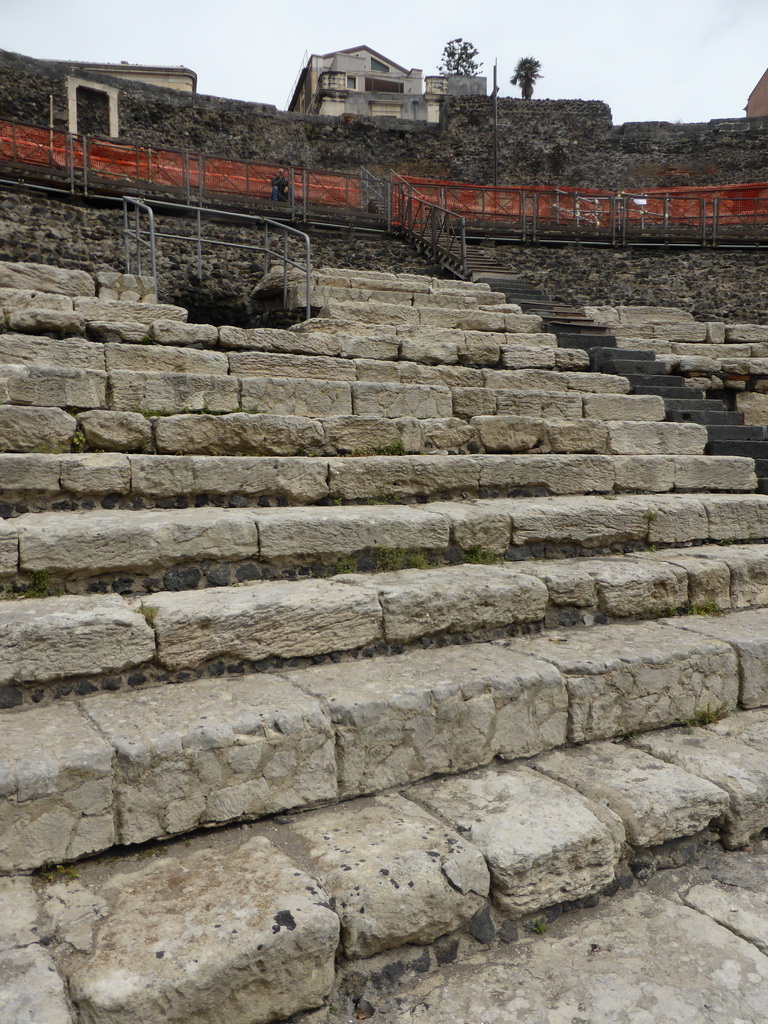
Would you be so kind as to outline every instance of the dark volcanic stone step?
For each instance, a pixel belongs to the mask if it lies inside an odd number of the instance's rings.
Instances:
[[[710,442],[734,440],[739,441],[764,441],[768,439],[768,430],[765,426],[747,425],[727,425],[713,424],[708,426],[708,434]]]
[[[708,426],[716,426],[728,429],[738,428],[743,422],[743,414],[735,412],[720,411],[715,408],[711,411],[702,409],[682,410],[666,408],[666,419],[670,422],[693,422]]]
[[[633,385],[632,393],[637,394],[654,394],[673,401],[689,401],[694,400],[707,401],[704,397],[704,392],[699,390],[685,387],[665,386],[660,384],[646,385]]]
[[[724,441],[710,441],[706,447],[706,453],[712,455],[748,457],[758,460],[768,459],[768,441],[745,441],[728,440]]]

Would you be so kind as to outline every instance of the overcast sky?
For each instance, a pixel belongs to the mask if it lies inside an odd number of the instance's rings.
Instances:
[[[95,0],[0,0],[0,47],[38,58],[120,63],[185,65],[197,72],[199,92],[273,104],[283,110],[306,51],[320,54],[365,43],[401,65],[436,74],[445,42],[460,36],[476,45],[490,82],[493,64],[497,60],[501,96],[520,94],[508,83],[518,58],[531,55],[541,62],[544,77],[537,85],[534,97],[604,100],[612,109],[614,122],[660,120],[689,122],[742,116],[746,100],[768,65],[768,0],[644,0],[643,4],[616,0],[529,0],[525,4],[509,0],[388,0],[379,3],[351,4],[304,0],[131,0],[129,4],[106,5]]]

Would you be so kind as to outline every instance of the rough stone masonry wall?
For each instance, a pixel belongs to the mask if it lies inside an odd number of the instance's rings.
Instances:
[[[279,112],[273,106],[174,91],[135,83],[121,83],[119,104],[121,137],[156,146],[182,147],[225,155],[333,169],[357,170],[361,165],[380,170],[393,169],[428,176],[487,183],[492,179],[492,107],[488,96],[451,99],[443,127],[394,119],[310,117]],[[614,188],[737,182],[768,179],[768,118],[742,118],[689,125],[649,122],[613,126],[609,107],[602,102],[575,100],[524,100],[508,98],[499,101],[499,181],[503,184],[560,184]],[[0,117],[48,125],[50,95],[59,114],[65,111],[67,65],[0,51]],[[116,80],[77,72],[79,76],[114,85]]]

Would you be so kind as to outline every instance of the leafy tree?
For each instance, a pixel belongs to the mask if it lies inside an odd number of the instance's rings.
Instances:
[[[445,74],[453,74],[473,76],[478,75],[482,67],[482,63],[477,63],[474,58],[478,55],[479,51],[469,42],[459,38],[448,42],[444,48],[441,62],[438,68],[439,72]]]
[[[515,68],[514,74],[510,81],[512,85],[520,86],[523,99],[531,99],[535,83],[538,79],[543,77],[541,74],[541,65],[539,61],[531,57],[524,57],[519,60]]]

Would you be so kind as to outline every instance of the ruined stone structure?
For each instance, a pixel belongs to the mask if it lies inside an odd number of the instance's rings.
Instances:
[[[288,328],[252,327],[261,303],[279,284],[242,255],[206,260],[203,285],[189,276],[174,243],[162,247],[160,302],[150,280],[121,274],[121,240],[113,211],[4,191],[0,214],[0,288],[0,1020],[14,1024],[328,1024],[368,1018],[388,1024],[458,1021],[625,1020],[764,1023],[768,1015],[764,831],[768,825],[768,495],[758,492],[753,458],[705,454],[708,432],[589,353],[485,284],[447,280],[397,240],[327,239],[316,244],[311,319]],[[692,389],[727,393],[757,431],[768,422],[768,332],[761,253],[621,254],[567,250],[517,255],[536,284],[559,282],[588,299],[593,328]],[[239,151],[346,167],[373,158],[439,162],[454,177],[487,170],[487,105],[476,98],[452,104],[447,128],[290,117],[264,107],[120,86],[120,131],[157,141]],[[510,174],[630,176],[760,177],[763,125],[613,126],[602,103],[507,103],[503,130]],[[1,116],[40,121],[49,94],[62,103],[69,70],[4,54]],[[719,269],[718,292],[700,286],[703,263]],[[737,295],[749,267],[754,295]],[[291,304],[302,305],[300,282],[291,282]]]

